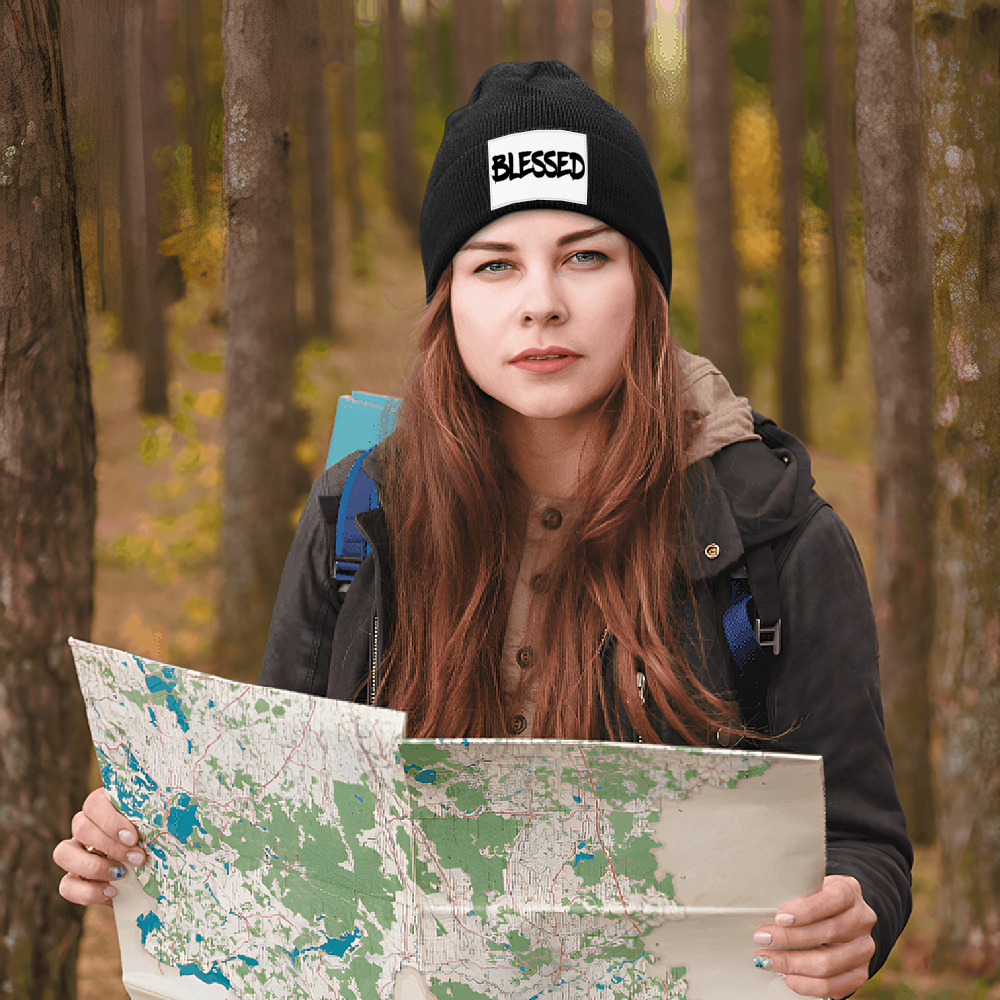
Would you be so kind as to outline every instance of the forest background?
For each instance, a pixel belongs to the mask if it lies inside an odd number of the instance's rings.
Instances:
[[[65,636],[72,634],[207,671],[255,679],[280,568],[311,478],[321,470],[338,395],[353,389],[400,393],[425,297],[416,235],[422,191],[449,111],[464,103],[481,71],[504,59],[562,58],[629,115],[646,141],[661,188],[674,251],[670,330],[683,346],[714,358],[738,391],[809,443],[818,488],[849,524],[866,566],[878,618],[887,727],[916,854],[914,916],[885,968],[861,993],[871,997],[1000,998],[1000,528],[994,504],[1000,493],[1000,10],[996,2],[908,0],[144,0],[9,0],[1,17],[0,134],[0,674],[0,993],[20,997],[124,998],[110,910],[64,904],[50,854],[97,775]]]

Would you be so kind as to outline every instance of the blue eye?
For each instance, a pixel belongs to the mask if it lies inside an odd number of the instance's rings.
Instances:
[[[609,258],[603,253],[595,251],[580,251],[573,254],[573,257],[586,257],[598,260],[608,260]],[[583,263],[589,263],[592,261],[588,260]]]
[[[474,273],[484,272],[491,273],[502,273],[501,271],[491,270],[496,265],[501,265],[505,268],[509,267],[508,263],[504,261],[491,261],[477,267]]]

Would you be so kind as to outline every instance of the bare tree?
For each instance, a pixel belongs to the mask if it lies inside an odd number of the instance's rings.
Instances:
[[[782,244],[779,276],[778,384],[781,421],[787,430],[802,438],[807,436],[806,420],[802,317],[802,293],[799,279],[800,251],[799,200],[801,185],[801,160],[805,124],[803,50],[803,10],[800,0],[769,0],[770,52],[772,95],[778,126],[781,168]]]
[[[713,360],[737,393],[747,392],[741,337],[741,319],[738,301],[738,268],[733,242],[733,205],[730,166],[731,66],[730,41],[732,9],[730,0],[715,0],[710,4],[693,4],[688,23],[689,132],[693,196],[697,221],[697,241],[699,280],[698,312],[699,352]]]
[[[518,58],[524,61],[547,60],[557,58],[556,17],[556,0],[522,0],[519,10],[520,14],[518,34]]]
[[[191,150],[192,183],[195,202],[193,207],[197,215],[202,211],[207,188],[208,138],[205,117],[203,58],[203,0],[184,0],[183,16],[185,69],[185,104],[186,138]]]
[[[224,106],[223,183],[228,222],[226,273],[227,340],[225,353],[224,482],[221,549],[223,574],[218,641],[220,666],[232,676],[255,678],[266,640],[268,625],[283,562],[292,537],[291,512],[309,482],[294,457],[294,445],[304,434],[304,420],[293,401],[294,363],[298,342],[295,326],[293,227],[289,174],[289,94],[292,0],[226,0],[223,10]]]
[[[849,183],[848,142],[837,55],[845,48],[840,39],[838,14],[841,0],[822,0],[822,26],[820,40],[821,59],[820,68],[821,100],[828,171],[830,250],[829,260],[831,369],[834,378],[839,381],[843,375],[846,357],[847,318],[846,313],[847,246],[845,222],[846,205]]]
[[[357,130],[355,58],[354,32],[355,26],[355,7],[352,0],[337,0],[332,4],[320,4],[321,25],[327,17],[328,35],[331,40],[331,59],[335,67],[336,90],[336,108],[339,114],[339,126],[338,143],[344,151],[344,171],[343,188],[347,201],[352,241],[359,238],[364,228],[364,212],[360,193]]]
[[[388,182],[397,216],[415,233],[419,230],[421,197],[413,144],[413,111],[407,60],[406,31],[402,16],[400,0],[381,0],[381,17],[382,66],[384,89],[384,107],[383,116],[387,155]]]
[[[864,214],[864,272],[871,361],[877,399],[875,458],[878,502],[877,553],[873,591],[880,642],[880,668],[886,723],[899,791],[912,839],[929,844],[935,835],[929,756],[930,716],[928,673],[933,633],[933,452],[931,415],[934,383],[930,253],[927,242],[923,200],[921,110],[911,22],[911,0],[856,0],[858,165]]]
[[[156,292],[160,230],[157,168],[154,153],[164,127],[160,117],[161,54],[158,48],[156,0],[132,0],[122,5],[122,88],[124,105],[122,130],[120,236],[123,286],[123,344],[139,353],[142,372],[140,408],[149,413],[167,412],[167,376],[166,343],[162,306]]]
[[[557,41],[559,57],[576,71],[593,87],[595,83],[592,50],[592,30],[593,4],[592,0],[557,0]]]
[[[324,78],[325,44],[320,22],[317,0],[300,0],[295,6],[299,21],[302,56],[300,66],[306,145],[307,168],[309,181],[313,303],[313,330],[318,337],[328,338],[333,335],[333,314],[332,269],[334,262],[333,235],[333,204],[330,120]]]
[[[93,549],[95,506],[95,434],[87,356],[83,282],[64,92],[58,7],[56,0],[8,0],[0,25],[4,56],[0,63],[0,86],[5,102],[0,128],[4,156],[0,172],[0,274],[0,517],[0,779],[0,995],[48,1000],[75,996],[75,971],[82,911],[57,895],[58,874],[50,855],[85,795],[91,745],[66,638],[89,635],[93,601]]]
[[[1000,587],[1000,507],[1000,355],[997,333],[1000,328],[1000,119],[997,108],[1000,9],[986,3],[959,7],[947,14],[930,5],[917,5],[916,30],[924,113],[928,227],[934,256],[933,279],[935,354],[937,359],[936,468],[941,498],[936,551],[938,597],[933,650],[937,832],[942,861],[938,911],[940,932],[934,959],[941,965],[959,965],[974,975],[993,976],[1000,967]]]
[[[457,99],[463,103],[467,101],[476,82],[487,69],[503,60],[503,12],[501,0],[454,0],[452,25],[453,43],[452,47]]]
[[[651,120],[648,109],[648,88],[645,49],[647,35],[646,24],[646,0],[613,0],[612,7],[613,19],[612,23],[614,52],[614,98],[616,104],[632,122],[652,155],[653,150]]]

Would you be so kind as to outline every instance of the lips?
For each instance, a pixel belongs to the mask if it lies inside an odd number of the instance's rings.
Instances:
[[[540,348],[529,348],[510,360],[510,364],[524,371],[546,374],[561,371],[568,367],[582,356],[577,353],[561,346],[547,346]]]

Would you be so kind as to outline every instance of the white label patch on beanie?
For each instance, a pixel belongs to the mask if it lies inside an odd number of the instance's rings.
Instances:
[[[563,130],[533,130],[508,134],[488,141],[488,169],[491,211],[515,203],[539,200],[563,201],[587,205],[589,173],[586,133]]]

